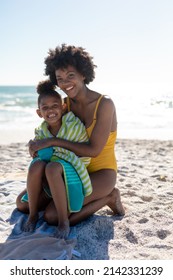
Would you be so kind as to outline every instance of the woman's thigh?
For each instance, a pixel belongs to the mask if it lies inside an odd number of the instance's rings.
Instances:
[[[91,181],[93,189],[92,194],[87,197],[86,197],[84,201],[84,205],[89,203],[90,202],[104,197],[110,194],[115,186],[116,182],[117,175],[115,171],[110,169],[103,169],[105,170],[100,170],[96,172],[91,173],[90,176]]]

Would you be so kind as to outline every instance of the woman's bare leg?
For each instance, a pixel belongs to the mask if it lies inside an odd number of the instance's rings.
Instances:
[[[70,230],[69,225],[68,215],[67,204],[66,188],[64,183],[63,176],[63,170],[62,165],[56,162],[52,162],[48,164],[47,163],[46,169],[45,171],[47,180],[51,191],[52,196],[56,210],[56,214],[58,218],[58,230],[56,236],[56,237],[61,238],[67,238]]]
[[[115,216],[116,214],[121,216],[125,215],[125,208],[124,208],[122,203],[121,200],[120,192],[118,188],[114,188],[110,195],[110,199],[108,203],[107,204],[111,209],[113,212]]]
[[[112,210],[114,214],[122,215],[126,214],[123,206],[121,202],[120,192],[116,187],[115,189],[116,179],[116,173],[112,170],[103,170],[90,174],[90,176],[93,188],[93,191],[91,195],[85,198],[84,203],[84,205],[80,212],[74,213],[69,216],[70,225],[74,225],[82,221],[87,218],[106,205],[108,205]],[[45,215],[45,219],[48,223],[53,224],[57,224],[58,222],[58,218],[56,213],[54,204],[52,203],[46,208]]]
[[[72,225],[74,225],[82,221],[87,218],[106,205],[110,207],[113,212],[114,215],[124,215],[125,213],[124,208],[122,204],[119,190],[115,187],[116,181],[116,173],[112,170],[102,170],[97,172],[90,174],[90,176],[93,188],[93,191],[91,195],[87,197],[84,201],[84,205],[80,212],[79,212],[72,214],[69,218],[71,226]]]

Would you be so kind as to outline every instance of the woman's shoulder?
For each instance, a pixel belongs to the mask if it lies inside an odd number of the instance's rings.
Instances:
[[[104,94],[100,94],[100,98],[99,96],[100,101],[100,105],[99,107],[103,109],[115,108],[115,105],[112,99],[109,95]]]
[[[96,91],[91,91],[91,93],[93,101],[97,101],[96,102],[100,100],[101,102],[102,100],[102,103],[114,104],[112,98],[107,94],[100,93]]]
[[[116,110],[115,105],[112,99],[109,95],[101,94],[102,97],[97,110],[97,121],[99,121],[99,124],[100,122],[103,128],[103,123],[107,122],[111,122],[111,131],[115,131],[117,128]]]

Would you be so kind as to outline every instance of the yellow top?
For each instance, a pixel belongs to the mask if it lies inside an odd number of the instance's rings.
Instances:
[[[87,168],[89,173],[95,172],[102,169],[112,169],[116,171],[117,169],[117,164],[115,154],[115,146],[116,138],[117,134],[116,131],[112,131],[114,132],[110,132],[108,139],[103,149],[100,154],[96,157],[92,158],[91,159],[89,166]],[[90,138],[92,131],[96,123],[97,117],[97,110],[100,102],[103,96],[104,95],[101,95],[98,100],[95,108],[93,121],[91,125],[87,128],[86,128],[89,138]],[[68,97],[67,100],[68,111],[70,111],[70,101]]]

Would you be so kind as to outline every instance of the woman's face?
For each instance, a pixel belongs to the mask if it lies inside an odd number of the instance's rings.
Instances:
[[[58,69],[55,71],[55,75],[57,80],[57,84],[60,89],[64,91],[70,98],[72,98],[76,97],[78,93],[84,85],[84,80],[85,78],[72,66],[67,66],[67,68],[63,69]]]

